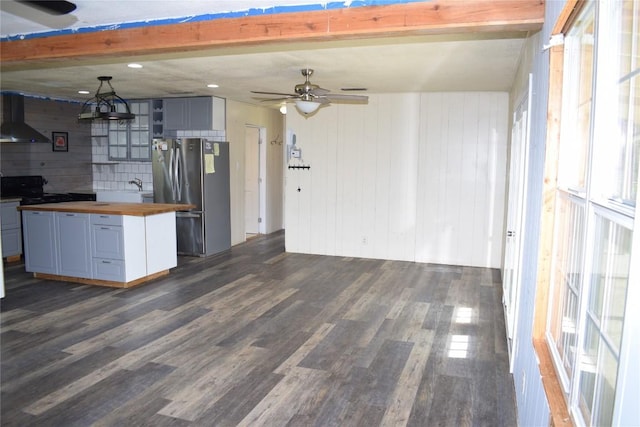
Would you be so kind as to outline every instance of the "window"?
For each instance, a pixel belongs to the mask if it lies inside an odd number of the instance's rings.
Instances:
[[[586,173],[590,136],[591,124],[593,63],[594,57],[594,21],[595,17],[594,6],[587,8],[579,18],[565,41],[565,63],[563,80],[565,97],[563,102],[561,134],[562,142],[558,181],[560,186],[575,192],[584,193],[586,186]]]
[[[611,425],[614,420],[620,366],[625,355],[620,351],[628,305],[627,300],[631,263],[640,152],[640,44],[638,28],[640,24],[640,3],[628,0],[612,2],[586,2],[565,34],[560,135],[552,258],[546,336],[553,361],[570,412],[578,425]]]
[[[582,416],[587,423],[593,425],[611,425],[620,352],[620,346],[624,319],[631,247],[631,230],[611,219],[597,213],[595,222],[593,259],[590,280],[588,302],[586,306],[586,318],[584,324],[584,335],[580,359],[580,371],[577,383],[578,404]],[[610,213],[603,209],[602,214],[606,215]]]
[[[109,122],[109,160],[129,160],[146,161],[150,160],[151,147],[149,101],[131,101],[129,104],[131,111],[135,115],[135,119],[130,121],[113,121]]]
[[[574,371],[577,345],[578,306],[582,281],[582,262],[585,208],[583,202],[576,197],[562,192],[558,197],[556,219],[557,223],[555,252],[556,266],[553,277],[553,282],[558,284],[554,289],[553,301],[551,311],[549,331],[563,368],[560,373],[563,385],[567,388]]]

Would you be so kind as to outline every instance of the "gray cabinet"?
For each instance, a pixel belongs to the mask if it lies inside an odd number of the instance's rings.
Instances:
[[[212,130],[212,112],[213,110],[211,97],[189,97],[187,98],[168,98],[163,100],[164,130]]]
[[[7,257],[18,256],[22,254],[22,240],[20,214],[17,208],[20,202],[14,201],[10,202],[1,202],[1,226],[2,252],[2,257]]]
[[[29,272],[34,272],[54,274],[58,274],[57,249],[57,242],[54,212],[34,211],[22,211],[25,263],[25,270]]]
[[[55,214],[57,236],[58,260],[58,275],[85,278],[92,278],[91,238],[90,233],[90,215],[82,213],[68,213],[60,212]]]

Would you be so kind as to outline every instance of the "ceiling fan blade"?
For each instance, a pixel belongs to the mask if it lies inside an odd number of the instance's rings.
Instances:
[[[64,15],[70,13],[76,9],[76,5],[72,2],[61,0],[17,0],[17,1],[41,10],[52,15]]]
[[[287,98],[255,98],[253,99],[258,99],[262,102],[266,102],[279,103],[289,101],[293,98],[290,97],[285,97]]]
[[[309,93],[316,96],[320,96],[329,94],[330,91],[326,89],[318,87],[319,88],[315,88],[309,91]]]
[[[269,95],[274,95],[290,97],[298,97],[298,95],[296,94],[279,93],[275,92],[271,92],[255,91],[251,91],[251,93]]]
[[[360,95],[355,95],[333,94],[329,94],[324,96],[324,97],[328,99],[332,102],[348,101],[351,102],[368,102],[368,96]]]

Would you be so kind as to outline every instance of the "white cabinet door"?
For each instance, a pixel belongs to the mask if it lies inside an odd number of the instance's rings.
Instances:
[[[20,218],[20,214],[17,208],[19,204],[18,202],[3,202],[1,205],[1,228],[2,250],[2,257],[8,257],[22,254],[22,240]]]
[[[57,241],[58,245],[59,270],[58,274],[65,276],[88,278],[92,278],[91,238],[90,231],[90,218],[89,214],[77,213],[67,213],[59,212],[55,214],[58,237]]]
[[[2,241],[2,257],[7,257],[19,255],[22,253],[22,241],[21,232],[19,228],[15,229],[9,229],[7,230],[3,229],[1,237]]]
[[[53,212],[34,211],[23,211],[23,230],[24,244],[25,266],[26,271],[54,274],[58,274],[56,232],[54,214]]]

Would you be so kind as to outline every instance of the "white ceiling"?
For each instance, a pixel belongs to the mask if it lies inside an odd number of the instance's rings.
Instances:
[[[113,75],[113,85],[119,95],[126,98],[145,98],[175,96],[212,95],[247,102],[260,103],[250,91],[292,92],[294,84],[304,81],[299,69],[314,68],[315,73],[311,81],[337,94],[345,87],[366,87],[370,93],[437,91],[507,91],[512,86],[526,33],[468,33],[463,34],[302,43],[211,50],[197,53],[111,58],[107,61],[78,61],[16,71],[2,71],[0,85],[2,91],[17,91],[27,94],[81,101],[90,97],[76,93],[82,88],[94,94],[98,86],[97,75]],[[0,29],[2,37],[56,31],[72,28],[97,27],[119,23],[224,13],[262,7],[266,4],[282,6],[321,3],[316,0],[222,1],[201,0],[193,1],[170,0],[166,1],[74,0],[78,7],[71,15],[56,18],[10,0],[0,0]],[[132,61],[143,65],[143,69],[130,69],[126,65]],[[220,88],[210,89],[205,86],[210,83],[218,84]]]

